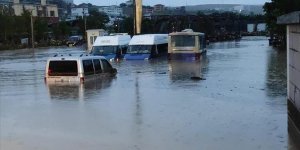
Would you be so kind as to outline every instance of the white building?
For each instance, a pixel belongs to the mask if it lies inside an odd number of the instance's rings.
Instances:
[[[233,11],[241,13],[244,9],[245,9],[243,5],[237,5],[239,6],[234,6],[233,9]]]
[[[75,7],[71,9],[71,17],[82,17],[83,19],[83,16],[89,16],[89,13],[88,8],[79,7]]]
[[[113,5],[109,6],[102,6],[98,8],[99,12],[101,12],[105,13],[110,17],[118,17],[123,16],[123,12],[122,8],[116,5]]]

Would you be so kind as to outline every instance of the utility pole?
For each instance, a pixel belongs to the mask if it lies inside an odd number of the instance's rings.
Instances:
[[[84,27],[85,31],[83,32],[86,32],[86,19],[85,12],[85,8],[83,8],[82,15],[82,16],[84,20]]]
[[[33,22],[33,18],[32,11],[34,10],[31,10],[31,36],[32,42],[31,40],[32,48],[34,48],[34,33]]]
[[[136,0],[133,0],[133,22],[134,20],[133,27],[134,25],[133,30],[133,34],[136,35]]]

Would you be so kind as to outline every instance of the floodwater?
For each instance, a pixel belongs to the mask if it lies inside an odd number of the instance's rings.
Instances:
[[[44,69],[47,57],[52,56],[57,53],[73,54],[82,52],[81,48],[58,48],[27,50],[0,51],[0,150],[99,150],[196,150],[240,150],[252,150],[256,149],[271,150],[296,149],[287,132],[286,87],[286,54],[268,46],[267,37],[245,37],[241,41],[223,42],[209,45],[207,54],[202,57],[200,62],[170,62],[165,59],[159,59],[148,61],[125,61],[111,64],[119,70],[116,78],[108,78],[82,84],[67,84],[49,85],[44,82]]]

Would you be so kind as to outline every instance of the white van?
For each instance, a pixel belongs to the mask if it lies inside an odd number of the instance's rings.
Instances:
[[[133,36],[129,44],[129,46],[127,52],[124,57],[127,60],[139,60],[150,59],[161,55],[165,53],[166,54],[167,54],[168,42],[168,34],[146,34],[142,35],[137,35]]]
[[[45,81],[48,82],[83,82],[87,80],[94,79],[99,77],[108,76],[114,76],[117,72],[117,70],[111,66],[111,64],[102,56],[95,56],[85,55],[81,55],[76,57],[77,56],[63,56],[63,55],[51,57],[47,61],[45,72]]]
[[[126,34],[113,34],[115,35],[103,36],[98,36],[93,45],[93,47],[91,53],[91,54],[95,55],[104,56],[107,60],[116,59],[122,59],[126,53],[128,46],[129,43],[131,39],[130,35]]]

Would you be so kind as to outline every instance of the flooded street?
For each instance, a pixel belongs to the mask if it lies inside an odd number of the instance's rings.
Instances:
[[[201,62],[170,62],[165,59],[159,59],[148,61],[125,61],[111,64],[119,70],[116,78],[110,78],[81,84],[53,85],[47,85],[44,81],[44,72],[47,58],[57,53],[72,54],[83,52],[78,48],[59,48],[45,49],[0,51],[0,150],[7,150],[100,150],[198,150],[233,150],[237,149],[250,150],[280,150],[287,149],[293,145],[289,138],[287,130],[286,89],[286,53],[275,50],[268,45],[267,37],[246,37],[239,41],[215,43],[208,46],[207,54],[201,58]]]

